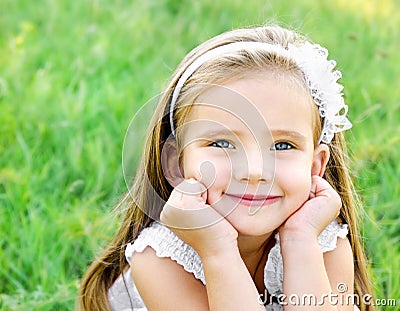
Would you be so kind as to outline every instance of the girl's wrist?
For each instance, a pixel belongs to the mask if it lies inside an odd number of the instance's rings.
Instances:
[[[288,239],[281,239],[280,242],[282,256],[284,259],[288,256],[292,257],[297,258],[299,264],[302,259],[308,261],[308,257],[313,257],[317,254],[322,254],[322,250],[318,243],[317,239],[311,238],[292,238]]]
[[[287,247],[291,248],[296,246],[303,247],[306,245],[311,245],[318,244],[317,240],[318,236],[318,234],[317,233],[312,231],[308,232],[303,230],[301,231],[282,230],[281,232],[280,230],[280,240],[281,248],[282,250]]]
[[[238,242],[234,243],[227,244],[223,247],[216,249],[207,249],[198,252],[203,262],[224,262],[231,259],[235,257],[240,257],[240,254],[237,243]]]

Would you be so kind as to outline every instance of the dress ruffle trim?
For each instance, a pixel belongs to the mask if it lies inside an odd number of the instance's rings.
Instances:
[[[203,266],[201,259],[197,252],[190,246],[183,241],[170,230],[166,227],[154,221],[150,226],[144,229],[133,243],[129,243],[126,247],[125,254],[126,258],[131,266],[132,256],[134,252],[142,252],[149,245],[156,253],[157,257],[161,258],[166,257],[170,258],[175,261],[184,268],[187,272],[191,273],[205,285],[205,280]]]

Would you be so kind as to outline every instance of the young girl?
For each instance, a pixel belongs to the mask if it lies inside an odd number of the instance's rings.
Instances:
[[[132,187],[124,200],[128,205],[125,218],[112,243],[101,257],[93,262],[82,281],[79,298],[81,310],[348,310],[373,310],[364,297],[371,292],[363,250],[360,242],[357,224],[358,203],[347,167],[343,131],[351,127],[339,84],[340,72],[333,70],[335,63],[327,60],[327,50],[296,33],[278,26],[234,30],[215,37],[197,47],[186,56],[174,74],[154,113],[142,160]]]

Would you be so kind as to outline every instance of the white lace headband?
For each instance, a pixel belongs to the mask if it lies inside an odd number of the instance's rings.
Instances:
[[[208,51],[199,57],[191,64],[187,68],[179,79],[173,92],[170,107],[170,123],[172,134],[175,135],[175,130],[173,122],[173,115],[177,99],[182,88],[191,75],[202,65],[206,62],[222,55],[249,49],[256,48],[292,59],[303,72],[314,102],[318,106],[319,114],[324,120],[322,131],[318,144],[322,142],[329,144],[333,138],[335,133],[349,129],[352,125],[346,116],[349,107],[344,103],[342,91],[343,86],[336,82],[341,78],[341,72],[337,70],[333,70],[336,65],[335,61],[327,59],[328,51],[319,45],[308,42],[303,43],[299,46],[289,44],[286,50],[282,46],[261,42],[237,42],[224,45]]]

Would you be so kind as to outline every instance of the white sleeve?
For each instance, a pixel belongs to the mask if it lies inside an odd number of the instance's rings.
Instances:
[[[150,226],[142,230],[142,231],[134,242],[127,245],[125,252],[126,258],[130,265],[132,264],[132,256],[134,252],[142,252],[148,246],[153,249],[158,257],[168,257],[175,261],[184,268],[187,272],[191,273],[205,285],[205,280],[203,266],[201,259],[197,252],[189,245],[184,242],[169,229],[163,225],[157,222],[153,222]]]

